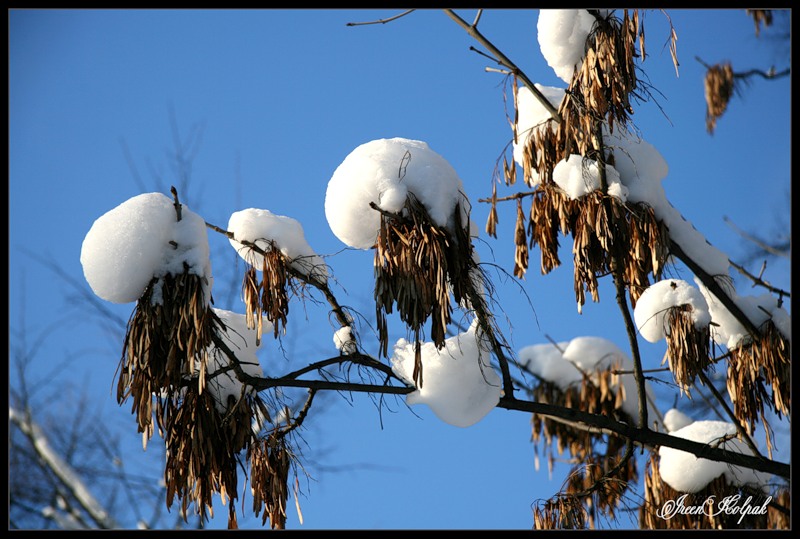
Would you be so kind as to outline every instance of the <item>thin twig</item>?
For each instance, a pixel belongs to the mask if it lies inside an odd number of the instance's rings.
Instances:
[[[560,124],[561,120],[557,110],[520,68],[508,58],[485,37],[478,31],[477,27],[466,22],[451,9],[445,9],[444,11],[449,17],[466,30],[469,35],[475,39],[490,51],[495,57],[495,61],[508,69],[523,82],[540,102],[543,107],[549,112],[553,120]]]
[[[409,14],[416,9],[409,9],[394,16],[385,19],[381,19],[373,21],[361,22],[350,22],[346,23],[346,26],[360,26],[378,24],[385,24],[391,22]]]
[[[708,377],[705,372],[701,371],[698,375],[700,379],[709,390],[731,419],[736,428],[739,435],[744,441],[755,455],[763,458],[763,456],[752,439],[741,424],[734,413],[730,408],[727,403]]]

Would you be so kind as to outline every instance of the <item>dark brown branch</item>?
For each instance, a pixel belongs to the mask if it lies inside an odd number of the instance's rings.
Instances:
[[[760,335],[760,331],[716,280],[714,277],[707,272],[697,263],[683,251],[680,245],[671,239],[670,242],[670,252],[679,259],[700,279],[703,284],[744,327],[750,333],[755,336]]]
[[[504,197],[499,197],[493,200],[496,202],[511,200],[522,199],[528,196],[536,195],[536,191],[526,191],[524,192],[520,192]],[[478,199],[479,202],[486,203],[492,203],[493,199],[489,198],[485,198],[483,199]]]
[[[740,437],[746,443],[753,453],[755,455],[763,458],[755,443],[741,424],[734,413],[730,408],[725,400],[705,373],[701,371],[698,376],[702,382],[709,390],[717,401],[723,408],[735,426]]]
[[[755,276],[750,273],[743,267],[731,261],[730,264],[741,273],[753,281],[753,286],[760,286],[782,297],[791,297],[791,293],[771,285],[759,276]]]
[[[316,389],[309,389],[308,397],[303,407],[295,417],[294,421],[292,421],[278,433],[278,437],[281,438],[285,437],[293,431],[301,426],[305,419],[316,394]]]
[[[386,374],[388,378],[398,378],[389,366],[365,354],[355,353],[356,354],[342,355],[330,358],[313,363],[286,375],[282,378],[298,378],[306,373],[316,371],[331,365],[348,363],[352,363],[374,368]]]
[[[346,26],[360,26],[378,24],[385,24],[391,22],[409,14],[416,9],[409,9],[394,16],[384,19],[380,19],[375,21],[361,22],[352,22],[346,23]]]
[[[634,368],[634,378],[636,383],[639,409],[639,426],[644,429],[648,424],[648,417],[647,396],[645,384],[645,378],[642,368],[641,356],[639,351],[636,326],[631,316],[627,302],[624,269],[622,261],[623,257],[621,251],[623,247],[618,241],[614,241],[612,249],[616,251],[612,255],[613,272],[612,276],[616,292],[616,300],[624,322],[631,352]],[[603,200],[608,215],[614,216],[608,192],[608,183],[606,173],[606,165],[603,147],[602,125],[598,122],[594,124],[595,137],[598,142],[597,153],[597,161],[602,191],[606,195]]]
[[[594,432],[621,436],[641,445],[669,447],[690,453],[700,458],[727,463],[783,477],[789,479],[791,470],[790,465],[781,462],[712,447],[707,444],[695,442],[667,434],[617,421],[607,416],[591,414],[576,409],[529,401],[524,401],[508,397],[502,397],[497,407],[511,410],[524,411],[586,424],[585,428]]]
[[[734,72],[732,76],[736,79],[740,79],[745,80],[754,76],[759,76],[767,80],[775,79],[790,75],[792,69],[787,68],[779,72],[775,71],[773,67],[769,70],[765,71],[757,69],[752,69],[742,72]],[[696,55],[695,59],[707,69],[711,69],[711,66]]]
[[[172,195],[173,195],[175,211],[176,211],[177,221],[182,221],[182,206],[179,201],[177,189],[172,185],[170,189]]]
[[[524,83],[550,114],[553,120],[560,124],[561,119],[556,108],[550,102],[538,89],[522,70],[520,69],[498,49],[485,37],[479,32],[476,25],[471,25],[465,21],[451,9],[445,9],[444,11],[449,17],[466,30],[468,34],[484,46],[495,56],[495,60],[499,64],[504,66]]]

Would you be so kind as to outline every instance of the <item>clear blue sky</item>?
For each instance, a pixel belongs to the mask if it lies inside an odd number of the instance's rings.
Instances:
[[[479,45],[440,10],[422,10],[389,24],[348,27],[347,22],[376,20],[400,12],[389,10],[307,10],[9,10],[9,314],[12,340],[25,328],[30,339],[43,338],[30,369],[43,375],[65,360],[69,366],[47,383],[84,386],[115,432],[130,442],[125,457],[140,458],[141,447],[129,403],[119,407],[111,390],[123,339],[110,336],[93,312],[65,283],[29,253],[53,263],[87,290],[79,260],[81,243],[96,218],[136,194],[182,186],[174,177],[172,117],[182,137],[201,134],[184,203],[211,223],[224,227],[231,213],[252,206],[301,220],[310,246],[329,259],[341,301],[372,317],[372,253],[346,251],[327,226],[323,209],[326,186],[334,170],[356,146],[377,138],[403,137],[425,141],[457,170],[473,203],[473,217],[483,228],[489,208],[476,200],[490,195],[494,168],[511,136],[504,110],[502,75],[484,72],[491,62],[468,48]],[[442,423],[425,407],[408,408],[391,398],[382,409],[367,397],[325,395],[326,409],[309,415],[303,449],[313,482],[301,479],[304,525],[299,525],[290,499],[289,528],[531,528],[531,503],[558,492],[564,473],[534,472],[528,415],[497,409],[472,428],[462,429]],[[643,137],[662,152],[671,169],[663,185],[673,204],[715,245],[736,260],[746,252],[742,240],[722,219],[729,215],[740,228],[769,235],[777,224],[789,224],[790,148],[790,78],[767,82],[759,78],[732,102],[713,137],[705,133],[704,69],[694,56],[710,63],[732,60],[735,70],[785,68],[789,53],[754,35],[753,22],[740,10],[669,10],[678,37],[679,77],[667,51],[668,27],[661,11],[646,12],[647,60],[643,65],[657,101],[639,104],[633,118]],[[514,329],[507,335],[515,348],[584,335],[604,336],[628,349],[624,333],[609,286],[601,290],[601,304],[587,304],[581,316],[576,312],[568,250],[562,268],[547,276],[538,275],[538,250],[532,251],[532,268],[521,286],[530,297],[535,314],[514,283],[497,274],[498,297]],[[479,29],[538,83],[562,85],[541,56],[536,39],[537,10],[487,10]],[[293,305],[285,344],[287,359],[275,347],[261,363],[276,374],[335,353],[324,310]],[[237,258],[225,239],[210,232],[213,268],[222,290],[214,295],[218,306],[240,310],[237,282],[230,284]],[[513,267],[513,206],[500,213],[499,238],[479,245],[483,261],[493,260],[510,274]],[[771,267],[767,275],[777,286],[790,286],[787,265]],[[652,344],[645,350],[647,366],[657,367],[664,350]],[[125,321],[134,305],[104,305]],[[461,10],[463,18],[472,21],[474,10]]]

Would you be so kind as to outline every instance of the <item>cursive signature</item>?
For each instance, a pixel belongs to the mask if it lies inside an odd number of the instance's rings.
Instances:
[[[707,497],[700,505],[687,505],[686,500],[689,494],[684,494],[676,500],[668,500],[660,507],[657,513],[657,517],[668,520],[677,515],[705,515],[712,517],[722,514],[731,515],[739,515],[738,524],[748,515],[763,515],[767,513],[767,506],[771,500],[771,495],[760,505],[753,505],[753,497],[749,496],[743,500],[741,494],[727,496],[717,503],[714,495]]]

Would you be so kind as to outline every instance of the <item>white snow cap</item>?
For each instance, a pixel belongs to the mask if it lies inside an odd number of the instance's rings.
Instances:
[[[699,458],[690,453],[668,447],[662,446],[659,450],[660,459],[659,470],[662,480],[677,491],[691,493],[700,491],[716,478],[724,474],[729,483],[738,486],[749,485],[766,489],[771,475],[745,468],[739,467],[723,462],[717,462]],[[715,442],[723,437],[736,434],[736,425],[721,421],[696,421],[669,433],[673,436],[705,444]],[[745,454],[750,454],[743,441],[734,438],[721,444],[720,448]]]
[[[756,296],[740,296],[734,291],[728,290],[729,297],[739,306],[739,308],[758,328],[770,318],[787,341],[791,344],[791,318],[788,312],[782,307],[778,307],[778,299],[773,295],[766,293]],[[749,333],[741,324],[727,309],[712,292],[707,289],[697,277],[695,281],[698,285],[708,304],[711,318],[714,323],[711,328],[711,335],[717,343],[723,344],[729,349],[734,349],[743,344]]]
[[[547,120],[552,118],[551,114],[527,86],[522,86],[517,89],[517,140],[513,142],[513,158],[521,167],[523,163],[524,148],[528,139],[532,136],[536,129],[552,129],[554,123],[546,124]],[[550,87],[535,83],[534,86],[557,110],[565,94],[565,88]],[[534,186],[539,183],[538,174],[534,169],[532,181]]]
[[[336,348],[344,354],[351,354],[357,351],[356,341],[355,340],[350,326],[343,326],[334,332],[333,341]]]
[[[488,353],[480,347],[476,333],[476,326],[474,322],[465,333],[446,339],[444,347],[439,351],[432,342],[423,343],[421,349],[423,368],[423,386],[405,397],[407,404],[427,404],[442,421],[458,427],[468,427],[478,422],[497,405],[502,394],[501,381],[498,375],[488,364]],[[395,345],[391,360],[393,372],[411,384],[415,358],[415,344],[400,338]]]
[[[560,160],[553,169],[553,181],[572,199],[577,199],[601,188],[601,182],[599,170],[596,161],[584,159],[579,155],[573,153],[568,160]],[[605,171],[608,194],[617,198],[623,202],[627,201],[628,188],[620,182],[620,175],[612,165],[606,165]]]
[[[598,337],[585,336],[575,338],[570,341],[560,343],[556,346],[549,344],[527,346],[518,352],[519,363],[526,369],[544,380],[554,383],[563,390],[580,383],[582,379],[582,373],[586,373],[592,381],[596,380],[596,373],[616,365],[619,370],[633,372],[633,363],[616,344],[606,339]],[[638,394],[634,374],[622,374],[619,376],[624,392],[624,401],[621,409],[635,420],[638,416]],[[656,419],[655,409],[648,405],[648,417],[651,421]],[[653,402],[651,390],[647,383],[646,390],[649,397],[649,402]],[[612,390],[617,391],[617,386],[612,386]]]
[[[430,149],[426,142],[401,138],[374,140],[359,146],[349,154],[333,173],[327,188],[325,203],[325,212],[331,230],[344,243],[357,249],[371,249],[375,244],[380,224],[380,213],[369,206],[372,201],[382,209],[395,213],[401,210],[409,193],[413,194],[427,210],[434,223],[443,227],[453,227],[455,205],[461,203],[463,224],[467,223],[468,211],[465,205],[462,182],[453,168],[442,156]]]
[[[572,79],[575,70],[583,61],[585,44],[594,24],[596,19],[585,9],[540,9],[537,26],[538,40],[542,54],[557,76],[569,84]],[[609,9],[599,10],[602,16],[607,16]]]
[[[708,326],[711,320],[707,302],[700,290],[685,281],[677,279],[664,279],[648,287],[638,299],[634,312],[635,323],[642,337],[651,342],[655,343],[666,337],[668,330],[665,326],[665,315],[668,309],[683,305],[688,305],[692,307],[691,316],[695,327],[699,329]]]
[[[138,300],[153,277],[162,277],[168,274],[177,275],[184,272],[184,264],[189,268],[189,273],[205,278],[206,302],[210,301],[211,275],[208,240],[205,221],[182,204],[181,221],[177,221],[177,215],[173,200],[160,193],[144,193],[129,199],[103,215],[95,221],[83,241],[80,258],[86,280],[97,296],[114,303],[126,303]],[[154,293],[153,302],[160,302],[160,297]]]
[[[321,257],[315,253],[306,240],[302,225],[296,220],[287,216],[277,215],[265,209],[250,208],[233,213],[229,220],[228,231],[234,234],[235,239],[230,239],[230,243],[241,257],[258,270],[262,268],[263,256],[239,242],[248,241],[268,252],[272,248],[268,242],[272,241],[285,257],[290,260],[293,267],[302,273],[322,281],[327,281],[327,269]]]
[[[692,423],[694,420],[690,417],[676,409],[672,408],[665,413],[663,421],[664,426],[668,432],[674,432]]]
[[[563,391],[567,390],[570,386],[578,384],[582,381],[582,374],[572,362],[564,360],[563,352],[569,344],[569,340],[553,344],[537,344],[524,347],[518,353],[518,361],[522,367],[542,379],[555,384]]]
[[[229,311],[215,308],[215,312],[228,329],[220,334],[227,346],[235,355],[245,373],[254,377],[263,377],[263,371],[255,352],[261,347],[256,344],[256,330],[247,328],[246,316]],[[214,397],[216,409],[223,414],[227,412],[229,397],[233,397],[233,402],[237,402],[243,394],[243,384],[238,379],[234,370],[220,371],[229,367],[231,363],[227,355],[221,350],[212,345],[209,349],[209,362],[207,366],[206,387]],[[272,324],[264,318],[263,322],[265,331],[270,331]],[[195,374],[199,373],[199,363],[195,361]],[[253,392],[253,387],[247,390]]]

